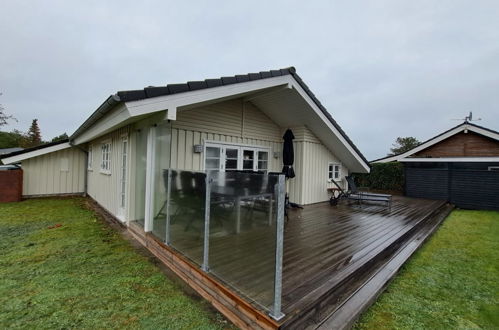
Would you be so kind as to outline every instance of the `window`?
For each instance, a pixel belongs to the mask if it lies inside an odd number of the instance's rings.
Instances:
[[[328,177],[329,181],[334,181],[332,180],[339,181],[341,178],[341,165],[339,164],[330,163],[328,167]]]
[[[111,144],[110,142],[106,142],[101,145],[101,156],[102,154],[101,163],[101,172],[107,174],[111,174]]]
[[[221,148],[219,147],[208,147],[207,145],[205,155],[205,168],[207,171],[214,170],[220,170],[220,164],[221,154],[220,156]]]
[[[258,151],[258,159],[257,170],[262,171],[267,171],[268,169],[268,160],[269,152],[267,151]]]
[[[92,170],[93,155],[93,151],[92,146],[89,146],[88,150],[87,167],[88,170]]]
[[[229,145],[211,143],[207,143],[205,150],[205,167],[206,171],[214,170],[225,171],[243,170],[256,171],[267,171],[269,166],[269,150],[262,148],[249,146]]]

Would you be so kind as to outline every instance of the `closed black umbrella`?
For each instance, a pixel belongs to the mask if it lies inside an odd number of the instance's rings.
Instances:
[[[294,160],[294,154],[293,139],[295,138],[292,131],[289,129],[287,129],[283,137],[284,141],[283,148],[283,168],[282,172],[285,174],[286,178],[295,178],[295,173],[293,168]]]

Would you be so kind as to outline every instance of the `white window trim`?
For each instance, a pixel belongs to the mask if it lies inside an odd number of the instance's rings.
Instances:
[[[87,162],[87,170],[89,171],[93,171],[93,145],[89,145],[88,149]]]
[[[342,167],[341,163],[333,162],[329,162],[327,168],[327,180],[328,182],[332,182],[334,181],[339,182],[341,181],[341,177]],[[338,177],[336,178],[334,177],[335,171],[335,166],[339,167],[338,168]],[[332,166],[332,173],[329,168]],[[331,179],[330,176],[331,172],[333,177]]]
[[[100,169],[100,173],[103,174],[107,175],[111,175],[111,163],[112,145],[111,140],[106,140],[101,142],[101,148]],[[107,144],[108,146],[109,144],[108,153],[108,158],[107,160],[108,168],[103,168],[103,160],[104,162],[103,156],[104,156],[102,147]]]
[[[271,148],[266,146],[255,145],[238,143],[217,141],[209,140],[205,140],[203,148],[203,171],[206,171],[206,148],[209,147],[221,148],[226,147],[237,147],[241,149],[241,152],[238,153],[238,170],[242,170],[243,164],[243,158],[242,160],[243,153],[242,149],[250,150],[254,150],[254,161],[254,172],[259,171],[258,166],[258,152],[268,152],[267,169],[262,171],[270,172],[271,154]],[[220,161],[220,166],[222,166],[224,156],[221,154]],[[223,170],[225,171],[225,167]]]

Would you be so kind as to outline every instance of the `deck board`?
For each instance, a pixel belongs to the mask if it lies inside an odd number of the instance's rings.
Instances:
[[[312,303],[325,290],[341,282],[348,273],[370,260],[375,252],[383,250],[413,228],[427,215],[442,205],[442,201],[394,197],[391,211],[380,205],[348,205],[342,204],[332,207],[327,202],[306,206],[302,209],[289,209],[289,219],[285,222],[282,288],[282,311],[288,315],[293,315]],[[269,310],[272,304],[275,260],[275,231],[270,227],[262,225],[267,217],[262,213],[260,223],[246,223],[247,228],[238,234],[230,233],[231,223],[218,222],[213,224],[213,236],[210,236],[210,272],[239,293],[265,310]],[[183,226],[172,226],[172,234],[186,239],[173,246],[186,256],[194,256],[198,261],[202,254],[202,232],[186,232]]]

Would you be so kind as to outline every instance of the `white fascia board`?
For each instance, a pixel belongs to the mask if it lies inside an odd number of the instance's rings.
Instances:
[[[167,118],[175,121],[177,108],[180,107],[209,101],[252,92],[264,89],[289,84],[291,75],[282,76],[228,85],[175,94],[156,97],[136,101],[126,102],[125,104],[132,117],[164,110],[168,110]]]
[[[464,128],[469,130],[488,137],[499,141],[499,134],[478,127],[467,125],[468,127]]]
[[[370,173],[370,169],[369,164],[367,164],[353,148],[338,130],[331,122],[310,97],[301,87],[298,83],[294,82],[294,78],[292,84],[294,88],[300,95],[304,99],[327,126],[337,137],[347,149],[355,158],[366,172],[366,173]]]
[[[385,158],[375,161],[371,162],[374,163],[385,163],[399,160],[399,156],[390,156],[392,157]]]
[[[118,108],[112,110],[112,112],[108,114],[99,120],[92,126],[74,139],[74,144],[78,145],[84,143],[88,142],[112,130],[119,125],[125,121],[131,118],[130,114],[125,106],[119,104]]]
[[[66,142],[64,143],[63,143],[48,147],[17,155],[5,158],[2,159],[2,161],[5,165],[18,163],[24,160],[57,151],[69,148],[72,146],[68,143],[70,142]]]
[[[399,162],[499,162],[499,157],[446,157],[434,158],[430,158],[424,157],[426,158],[408,158],[400,159]]]

